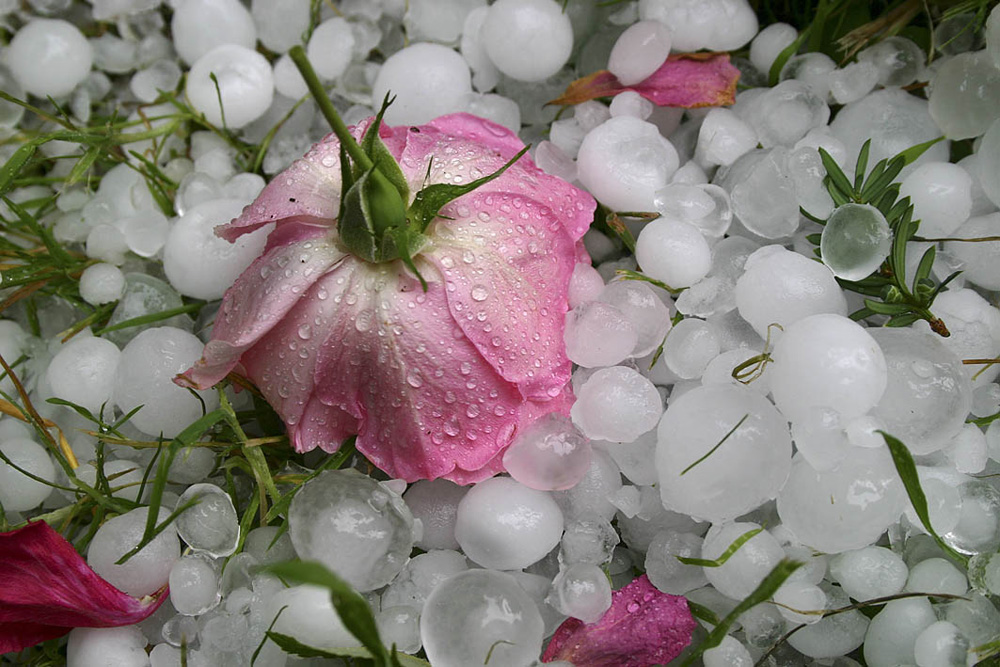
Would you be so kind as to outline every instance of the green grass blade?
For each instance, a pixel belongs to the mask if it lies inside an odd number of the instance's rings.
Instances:
[[[734,540],[720,556],[713,560],[697,558],[689,558],[674,555],[678,561],[686,565],[691,565],[705,567],[720,567],[726,563],[743,545],[759,533],[763,532],[764,528],[761,527],[747,531]]]

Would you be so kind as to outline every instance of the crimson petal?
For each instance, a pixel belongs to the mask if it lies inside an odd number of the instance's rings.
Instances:
[[[75,627],[114,627],[134,624],[146,618],[156,610],[166,597],[166,587],[147,597],[137,599],[120,591],[94,572],[71,544],[45,522],[34,522],[20,529],[0,534],[0,654],[20,651],[39,642],[64,635]]]
[[[697,624],[690,611],[685,598],[661,592],[650,583],[646,575],[642,575],[612,594],[612,605],[599,621],[590,625],[572,617],[557,629],[543,655],[543,662],[567,660],[577,667],[646,667],[670,662],[690,643],[692,634]]]

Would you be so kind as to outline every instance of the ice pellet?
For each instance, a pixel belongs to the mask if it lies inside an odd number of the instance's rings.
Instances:
[[[140,430],[153,436],[161,434],[168,438],[174,437],[189,424],[202,415],[203,407],[211,410],[218,406],[218,398],[213,390],[200,390],[201,401],[192,396],[189,391],[173,383],[173,378],[193,365],[202,355],[203,343],[191,333],[172,327],[158,327],[145,330],[134,338],[122,351],[117,370],[113,398],[118,407],[126,414],[138,407],[143,406],[129,421]]]
[[[863,652],[866,664],[872,667],[892,667],[903,664],[915,664],[915,643],[920,634],[937,620],[931,604],[927,598],[911,598],[890,601],[871,621],[865,639]]]
[[[174,46],[182,60],[192,66],[207,53],[220,45],[237,45],[249,50],[255,47],[257,37],[256,28],[250,11],[238,0],[180,0],[175,8],[171,24]]]
[[[249,48],[235,44],[224,44],[209,51],[195,61],[188,75],[185,92],[193,107],[204,115],[208,121],[220,127],[241,128],[264,115],[273,102],[274,82],[271,66],[263,56]]]
[[[7,512],[19,512],[32,509],[48,498],[53,490],[51,486],[27,476],[3,460],[0,460],[0,503]],[[0,440],[0,451],[13,463],[18,467],[44,480],[55,482],[55,467],[49,455],[41,445],[26,437],[13,438]]]
[[[693,389],[670,403],[659,425],[656,458],[662,500],[668,509],[715,522],[734,519],[776,496],[787,476],[791,465],[791,439],[784,419],[767,399],[752,390],[733,385],[713,384]]]
[[[845,104],[857,101],[869,93],[878,83],[879,71],[873,64],[866,62],[855,62],[847,65],[840,69],[830,72],[828,79],[831,96],[836,103]]]
[[[681,595],[706,585],[708,581],[703,566],[684,564],[677,558],[701,558],[703,538],[693,533],[680,532],[672,529],[667,529],[657,533],[646,552],[645,569],[650,582],[659,590],[674,595]]]
[[[78,28],[65,20],[36,18],[18,30],[6,48],[5,63],[24,91],[39,97],[51,96],[58,97],[67,95],[86,78],[91,68],[93,58],[92,47]]]
[[[576,264],[570,279],[568,291],[568,300],[570,308],[575,308],[596,299],[606,285],[599,273],[588,263],[581,262]]]
[[[341,17],[333,17],[319,24],[312,33],[307,46],[307,54],[317,73],[321,77],[328,80],[333,80],[339,78],[347,68],[353,57],[355,41],[351,28],[347,21]],[[382,103],[380,99],[372,101]]]
[[[758,31],[758,21],[756,15],[746,0],[639,0],[639,14],[641,19],[662,21],[671,31],[674,50],[682,52],[695,51],[702,49],[726,51],[739,49],[750,41]]]
[[[483,567],[505,570],[521,569],[538,561],[558,544],[563,530],[563,514],[551,496],[544,492],[528,488],[513,479],[496,477],[476,484],[459,503],[456,521],[455,536],[467,557]]]
[[[318,560],[335,572],[359,591],[364,592],[381,587],[390,582],[403,568],[413,547],[413,517],[403,500],[372,479],[353,470],[337,470],[325,472],[303,485],[293,500],[289,513],[290,535],[300,558]]]
[[[906,86],[920,79],[924,73],[924,63],[927,57],[923,49],[911,40],[898,36],[890,36],[857,53],[858,63],[869,63],[878,70],[878,83],[886,87]]]
[[[503,455],[504,467],[514,479],[530,488],[544,491],[568,489],[578,483],[586,473],[590,465],[591,449],[590,442],[581,434],[567,417],[553,413],[537,420],[526,429],[520,431]]]
[[[1000,267],[996,261],[997,254],[1000,249],[1000,241],[970,242],[951,241],[946,243],[945,247],[948,252],[962,262],[963,274],[970,281],[989,290],[1000,289]],[[994,213],[989,215],[977,217],[968,220],[954,231],[952,237],[968,239],[1000,236],[1000,213]]]
[[[705,651],[702,656],[704,667],[752,667],[753,659],[747,648],[738,640],[730,635],[726,635],[718,645]]]
[[[892,233],[884,216],[874,205],[847,203],[837,208],[830,217],[823,229],[820,246],[823,263],[838,277],[847,280],[858,281],[868,276],[878,268],[888,255],[891,247]]]
[[[679,165],[679,157],[673,145],[661,135],[655,125],[631,116],[619,116],[610,119],[588,132],[579,149],[577,160],[578,176],[582,184],[603,204],[616,211],[653,211],[656,191],[667,184]]]
[[[168,583],[169,575],[174,563],[180,557],[180,544],[175,530],[172,524],[168,526],[126,562],[120,565],[116,564],[119,559],[139,544],[144,534],[149,508],[140,507],[107,521],[99,528],[89,546],[87,561],[94,571],[118,589],[135,597],[149,595]],[[170,513],[161,508],[157,521],[163,522]]]
[[[553,0],[497,0],[489,9],[482,24],[480,36],[489,58],[502,73],[516,80],[528,82],[542,81],[559,71],[569,58],[573,44],[573,30],[569,18],[558,3]]]
[[[633,325],[637,333],[637,341],[630,355],[636,357],[644,356],[656,350],[663,340],[671,326],[670,311],[650,285],[642,282],[630,280],[618,280],[608,284],[598,296],[598,300],[617,307]]]
[[[667,284],[674,289],[692,286],[705,277],[712,268],[711,251],[707,241],[695,225],[678,219],[660,218],[649,223],[642,229],[636,242],[636,258],[644,273]]]
[[[934,162],[919,166],[901,181],[899,197],[909,197],[914,207],[913,217],[920,220],[919,234],[925,238],[948,237],[969,218],[972,206],[972,178],[965,170],[957,165],[944,162]]]
[[[573,421],[587,437],[615,442],[630,442],[654,427],[662,414],[662,404],[660,396],[651,382],[636,371],[627,367],[618,366],[597,370],[581,387],[571,411]]]
[[[139,627],[135,625],[121,627],[107,628],[93,628],[77,627],[70,632],[67,650],[67,667],[89,667],[97,665],[112,665],[116,667],[148,667],[150,662],[145,650],[147,641]]]
[[[225,557],[234,553],[240,538],[239,519],[230,496],[217,486],[206,483],[191,485],[177,500],[178,508],[193,500],[197,503],[185,510],[176,520],[175,525],[179,535],[195,552],[204,552],[215,558]]]
[[[914,646],[914,654],[916,665],[920,667],[944,667],[959,666],[967,664],[970,645],[968,639],[964,637],[955,625],[947,621],[937,621],[926,628],[917,636]]]
[[[639,83],[657,71],[669,55],[671,46],[671,34],[664,24],[658,21],[639,21],[628,28],[620,35],[611,52],[608,64],[608,70],[615,75],[622,85],[629,86]]]
[[[90,337],[74,339],[63,346],[48,365],[47,376],[54,396],[72,402],[85,408],[95,415],[99,415],[104,404],[110,402],[114,386],[118,364],[121,353],[117,346],[109,341],[101,338]],[[107,411],[107,417],[111,414],[110,404]]]
[[[426,599],[437,585],[454,575],[469,569],[468,561],[460,552],[449,550],[433,550],[416,556],[410,560],[400,573],[382,593],[380,600],[382,607],[407,606],[413,608],[419,613],[422,609]]]
[[[612,600],[610,583],[601,568],[595,565],[578,563],[565,568],[553,581],[551,591],[547,599],[552,606],[562,613],[587,623],[596,623],[610,607]]]
[[[720,353],[720,341],[712,326],[702,320],[694,318],[686,318],[672,328],[663,345],[663,358],[669,369],[682,379],[695,379],[700,377],[710,361]]]
[[[742,599],[751,593],[784,556],[784,552],[778,542],[767,530],[758,533],[742,544],[721,566],[703,568],[710,583],[722,594],[735,599]],[[748,532],[762,527],[757,524],[746,522],[732,522],[713,525],[706,535],[703,545],[701,558],[712,560],[719,558],[731,545],[734,541]]]
[[[901,557],[887,548],[876,546],[870,546],[859,549],[840,553],[830,561],[830,574],[848,595],[858,601],[893,595],[900,592],[906,583],[908,570]]]
[[[633,323],[616,306],[599,301],[590,301],[575,308],[566,315],[564,338],[567,356],[575,363],[586,368],[610,366],[618,363],[631,355],[638,342],[638,333]]]
[[[779,145],[788,146],[793,144],[812,130],[826,126],[830,116],[829,106],[805,83],[795,80],[786,80],[754,98],[747,106],[743,114],[744,119],[752,126],[762,147],[769,148]]]
[[[277,53],[284,53],[301,42],[302,36],[309,28],[310,20],[310,0],[251,0],[251,12],[260,42],[269,49]],[[320,65],[314,61],[314,66]]]
[[[490,570],[471,570],[451,577],[436,588],[427,600],[420,622],[421,639],[429,661],[436,667],[466,667],[485,663],[487,659],[500,665],[526,665],[538,658],[541,651],[544,625],[536,604],[513,577],[507,574]]]
[[[273,631],[293,637],[303,644],[317,648],[357,647],[361,643],[347,630],[332,604],[330,591],[326,588],[308,585],[302,585],[280,590],[269,599],[264,614],[262,631],[274,621]]]
[[[972,289],[952,289],[939,294],[934,303],[934,314],[943,320],[951,335],[947,337],[938,339],[961,359],[981,359],[994,358],[1000,355],[1000,311]],[[1000,372],[1000,366],[987,367],[968,365],[963,365],[964,372],[973,381],[973,387],[992,382]],[[929,331],[925,323],[919,322],[913,326],[922,331]]]
[[[913,566],[902,590],[909,592],[941,593],[950,595],[963,596],[968,592],[968,582],[964,573],[959,570],[947,560],[943,558],[928,558]]]
[[[453,50],[439,44],[417,43],[402,49],[389,57],[380,69],[372,87],[372,99],[380,102],[389,91],[396,96],[396,100],[386,111],[384,118],[386,125],[408,124],[416,125],[425,123],[438,116],[464,109],[465,95],[472,91],[471,76],[468,65],[462,57]]]
[[[434,480],[422,480],[412,484],[402,496],[415,518],[420,520],[423,527],[422,535],[414,544],[423,550],[440,549],[449,549],[456,550],[460,547],[454,536],[455,523],[458,504],[469,489],[442,478]]]
[[[798,229],[800,222],[798,198],[788,164],[789,151],[780,146],[770,150],[757,150],[744,154],[724,173],[721,169],[716,182],[730,192],[734,215],[750,232],[769,239],[778,239],[791,235]]]
[[[174,607],[179,613],[191,616],[201,615],[216,606],[221,598],[218,586],[218,577],[215,569],[209,560],[201,555],[183,556],[174,563],[169,575],[170,599]]]
[[[760,30],[751,42],[749,56],[751,62],[758,71],[764,74],[768,74],[775,60],[780,53],[794,42],[798,34],[794,27],[786,23],[774,23]]]

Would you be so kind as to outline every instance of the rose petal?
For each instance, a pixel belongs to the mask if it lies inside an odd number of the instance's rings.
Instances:
[[[650,584],[646,575],[642,575],[612,594],[612,606],[595,624],[584,624],[577,619],[569,619],[557,629],[543,655],[543,662],[562,660],[571,662],[577,667],[647,667],[670,662],[690,643],[692,634],[697,625],[684,598],[663,593]]]
[[[342,296],[342,305],[319,354],[314,394],[326,405],[337,407],[358,419],[357,448],[387,474],[410,481],[441,477],[468,482],[494,475],[495,467],[485,468],[510,441],[516,428],[516,414],[523,400],[515,386],[503,380],[462,333],[449,313],[443,281],[430,264],[417,263],[428,282],[428,292],[397,263],[377,266],[349,258],[321,283]]]
[[[179,384],[204,389],[216,384],[231,371],[245,351],[280,322],[299,301],[307,289],[346,255],[327,241],[328,229],[321,227],[298,225],[276,230],[273,234],[284,235],[294,232],[296,236],[286,245],[268,244],[274,246],[254,262],[225,294],[213,327],[212,338],[206,345],[201,360],[177,379]]]
[[[75,627],[113,627],[134,624],[151,615],[164,600],[167,592],[165,587],[153,595],[139,600],[118,590],[94,572],[71,544],[45,522],[35,522],[17,530],[0,534],[0,654],[19,651],[36,643],[65,634]]]
[[[546,400],[557,396],[570,377],[571,365],[566,355],[563,337],[569,280],[575,263],[575,242],[561,226],[550,209],[520,196],[476,191],[454,202],[442,212],[445,217],[428,230],[436,242],[433,250],[425,254],[426,259],[436,265],[445,279],[446,295],[451,315],[478,350],[507,381],[517,384],[525,398]]]
[[[624,87],[610,71],[602,70],[572,82],[562,96],[548,103],[555,105],[573,105],[600,97],[610,97],[631,89],[658,106],[690,108],[731,105],[735,99],[736,85],[740,75],[739,70],[730,63],[729,55],[725,53],[686,53],[671,55],[657,71],[638,84]]]

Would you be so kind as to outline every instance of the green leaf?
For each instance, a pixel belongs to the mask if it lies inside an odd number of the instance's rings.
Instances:
[[[854,190],[857,191],[861,188],[865,177],[869,157],[871,142],[870,137],[863,145],[860,151],[855,168],[855,173]]]
[[[810,243],[816,246],[820,245],[822,234],[820,233],[814,233],[806,236],[806,240]]]
[[[41,239],[46,248],[51,259],[59,267],[66,268],[75,263],[73,258],[54,237],[50,229],[46,228],[38,222],[36,217],[32,215],[20,205],[4,196],[2,199],[11,211],[15,213],[22,224],[28,228]]]
[[[864,303],[866,308],[874,314],[893,316],[911,312],[911,305],[904,303],[886,303],[865,298]]]
[[[936,247],[932,244],[922,256],[914,275],[912,286],[915,293],[918,287],[922,282],[930,279],[930,276],[936,256]]]
[[[875,177],[875,170],[865,183],[861,190],[861,199],[865,202],[871,202],[881,197],[885,190],[895,179],[905,165],[905,161],[901,158],[896,157],[885,163],[885,167]]]
[[[911,312],[893,316],[885,324],[886,327],[906,327],[921,319],[917,314]]]
[[[904,166],[912,163],[918,159],[925,152],[930,148],[939,142],[945,140],[945,136],[941,136],[934,139],[913,146],[898,153],[893,159],[901,158],[904,162]]]
[[[177,315],[196,312],[206,304],[202,303],[195,303],[186,305],[179,307],[124,320],[115,324],[102,328],[94,332],[95,336],[104,334],[108,332],[125,329],[152,323],[168,319]]]
[[[409,198],[409,188],[406,178],[397,162],[379,136],[379,131],[385,111],[395,98],[390,99],[388,92],[373,122],[366,131],[361,142],[361,148],[371,159],[376,169],[384,175],[389,182],[398,192],[403,202],[407,202]]]
[[[783,558],[761,582],[752,593],[737,604],[712,630],[701,644],[690,653],[681,665],[683,667],[694,664],[705,651],[719,645],[739,616],[753,607],[770,599],[781,586],[803,563],[789,560]]]
[[[307,658],[317,657],[322,658],[349,658],[374,659],[372,654],[367,649],[360,647],[338,647],[326,649],[320,649],[307,646],[292,637],[271,631],[267,631],[266,635],[285,652],[298,657]],[[426,661],[404,653],[397,653],[395,655],[397,663],[403,667],[430,667],[430,663]]]
[[[763,532],[764,528],[762,527],[747,531],[734,540],[720,556],[713,560],[697,558],[691,558],[675,556],[678,561],[684,564],[705,567],[720,567],[726,563],[743,545],[759,533]]]
[[[664,282],[651,277],[636,271],[625,269],[618,269],[615,274],[625,280],[632,280],[646,282],[675,295],[687,288],[673,288]]]
[[[779,83],[780,73],[782,69],[789,59],[796,54],[804,42],[808,39],[810,34],[813,29],[813,24],[809,24],[799,35],[794,42],[789,45],[778,54],[769,71],[768,76],[768,84],[772,87]]]
[[[825,169],[831,186],[840,192],[841,195],[848,201],[852,199],[854,195],[854,190],[847,177],[833,158],[824,148],[820,147],[818,151]],[[833,188],[829,194],[834,195]]]
[[[473,181],[464,185],[458,185],[442,183],[428,185],[417,193],[410,208],[411,219],[417,231],[424,232],[431,222],[437,217],[440,210],[451,201],[480,187],[498,177],[518,160],[530,149],[527,145],[499,169],[491,174]]]
[[[26,164],[34,154],[40,144],[45,142],[41,140],[37,139],[21,145],[0,170],[0,196],[9,191],[15,178],[18,176]]]
[[[926,496],[922,488],[913,458],[908,449],[900,440],[881,430],[879,432],[883,437],[890,452],[895,467],[902,481],[912,506],[924,528],[947,554],[964,566],[968,565],[968,557],[956,551],[938,535],[930,521]]]
[[[87,149],[74,166],[67,177],[65,184],[67,187],[79,182],[94,163],[105,151],[105,147],[98,145],[94,145]]]
[[[351,588],[349,584],[320,563],[312,561],[292,561],[269,566],[268,571],[283,579],[324,587],[330,590],[332,603],[345,627],[367,648],[378,667],[390,667],[390,656],[380,638],[372,612],[366,600]]]

